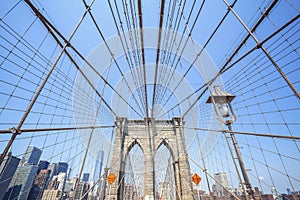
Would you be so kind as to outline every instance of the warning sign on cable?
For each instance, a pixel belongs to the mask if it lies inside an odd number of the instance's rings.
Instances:
[[[114,173],[110,173],[108,177],[107,176],[107,180],[110,185],[113,184],[116,180],[116,175],[115,177]]]
[[[197,185],[199,185],[200,181],[201,181],[201,177],[196,173],[192,176],[192,181]]]

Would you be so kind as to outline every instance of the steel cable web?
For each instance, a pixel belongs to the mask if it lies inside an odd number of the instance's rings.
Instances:
[[[31,170],[36,170],[45,160],[52,166],[68,163],[65,178],[64,194],[69,196],[73,184],[76,193],[84,185],[83,181],[73,182],[77,178],[82,179],[88,172],[90,177],[86,184],[93,188],[90,193],[80,196],[91,195],[98,198],[105,169],[109,170],[113,162],[112,158],[116,131],[115,117],[123,116],[131,120],[144,120],[150,117],[155,128],[155,119],[169,120],[176,116],[184,116],[185,125],[184,132],[191,174],[198,173],[202,179],[199,186],[193,185],[196,198],[198,189],[204,199],[211,191],[217,196],[240,198],[246,192],[243,178],[230,137],[234,134],[253,188],[277,198],[283,198],[291,192],[295,195],[299,195],[300,186],[299,161],[300,151],[299,135],[300,121],[299,90],[300,38],[299,3],[294,0],[255,1],[251,2],[217,0],[211,1],[161,0],[153,2],[140,0],[104,1],[94,0],[78,2],[47,2],[26,0],[1,2],[0,21],[0,139],[1,164],[7,161],[9,155],[21,160],[15,174],[4,176],[0,170],[0,192],[14,199],[14,185],[19,181],[16,177],[25,176],[27,150],[34,146],[42,152],[37,161],[32,164]],[[148,138],[153,151],[155,166],[159,168],[155,173],[155,190],[158,196],[176,198],[180,192],[172,182],[176,182],[172,169],[173,162],[168,148],[161,146],[158,150],[150,141],[162,130],[151,127],[142,137]],[[126,185],[123,191],[126,197],[136,197],[145,195],[144,180],[144,153],[136,144],[129,153],[125,162],[126,170],[122,178]],[[218,121],[214,108],[205,102],[216,84],[236,97],[231,104],[238,120],[232,124],[232,131]],[[36,172],[29,185],[23,188],[24,194],[33,195],[41,177]],[[37,194],[41,197],[46,189],[52,190],[51,184],[59,179],[59,173],[49,175],[45,189]],[[226,175],[226,181],[220,182],[222,174]],[[2,185],[8,183],[7,188],[2,192]],[[103,173],[99,175],[100,161]]]

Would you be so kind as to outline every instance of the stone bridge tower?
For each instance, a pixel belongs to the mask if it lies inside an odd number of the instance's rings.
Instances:
[[[117,117],[116,122],[116,132],[112,159],[110,173],[113,172],[117,177],[117,181],[111,185],[110,194],[110,200],[118,200],[123,199],[124,189],[125,161],[128,154],[134,145],[139,145],[144,154],[144,200],[155,200],[155,167],[154,160],[156,152],[161,145],[165,145],[169,150],[174,161],[171,168],[174,170],[176,191],[176,196],[178,200],[189,200],[194,199],[192,191],[190,168],[188,161],[187,152],[184,135],[184,123],[182,117],[175,117],[170,120],[146,120],[148,119],[140,120],[129,120],[125,117]],[[108,194],[109,188],[106,191],[106,199],[108,199]]]

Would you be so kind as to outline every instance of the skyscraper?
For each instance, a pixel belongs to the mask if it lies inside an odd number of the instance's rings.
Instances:
[[[63,195],[62,191],[58,190],[45,190],[42,197],[42,200],[49,200],[56,199],[54,200],[61,199]]]
[[[37,171],[37,166],[32,164],[26,164],[22,166],[19,165],[11,182],[9,188],[6,193],[4,199],[8,199],[10,200],[15,199],[22,200],[26,200],[28,196],[35,176]]]
[[[68,175],[64,172],[60,172],[57,176],[57,181],[59,182],[58,186],[58,190],[64,191],[65,184],[67,176]]]
[[[67,173],[68,169],[68,164],[64,162],[58,162],[57,165],[57,174],[55,175],[57,175],[62,172],[63,173]]]
[[[66,177],[67,177],[66,173],[62,172],[61,171],[58,175],[54,175],[48,185],[48,190],[59,190],[64,191],[64,186],[66,181]]]
[[[44,189],[45,190],[48,179],[50,174],[50,170],[44,169],[42,169],[39,173],[34,179],[33,185],[30,191],[28,199],[33,200],[37,199],[41,199],[43,194]]]
[[[45,199],[45,200],[56,199],[61,199],[64,193],[64,189],[65,187],[67,174],[63,172],[61,172],[57,175],[54,175],[48,185],[48,187],[46,191],[45,189],[42,198],[42,200]],[[67,191],[70,192],[71,192],[71,187],[70,190]],[[68,187],[66,188],[69,189]]]
[[[50,164],[49,164],[47,169],[49,169],[51,171],[49,177],[51,180],[53,177],[54,176],[57,174],[57,163],[52,163]]]
[[[77,190],[73,193],[72,197],[74,198],[72,199],[78,199],[82,198],[84,200],[88,199],[88,195],[87,195],[83,197],[83,196],[89,189],[89,184],[84,182],[80,182],[79,181]]]
[[[38,167],[37,164],[40,158],[42,152],[41,150],[37,148],[29,145],[14,175],[7,191],[4,198],[7,199],[12,199],[25,200],[27,199],[35,176],[37,172]]]
[[[58,188],[59,182],[57,180],[58,176],[56,175],[54,175],[49,182],[47,188],[49,190],[57,190]]]
[[[84,182],[88,182],[89,180],[89,178],[90,174],[88,173],[84,173],[83,176],[82,181]]]
[[[98,153],[97,157],[95,161],[95,165],[94,169],[93,180],[96,181],[101,177],[102,170],[104,157],[104,151],[102,150],[101,149]]]
[[[221,172],[214,174],[215,179],[218,181],[215,185],[216,185],[216,191],[215,191],[217,196],[223,196],[228,192],[226,191],[231,189],[231,188],[230,184],[228,180],[227,175],[225,172]]]
[[[72,165],[71,165],[67,174],[67,179],[71,179],[72,169]]]
[[[68,164],[64,162],[60,162],[56,163],[53,163],[49,164],[48,169],[51,170],[50,177],[51,180],[53,177],[53,176],[57,175],[62,172],[63,173],[67,173],[68,169]]]
[[[39,174],[39,172],[43,169],[47,169],[50,163],[49,162],[44,160],[40,160],[38,165],[38,169],[37,174]]]
[[[28,146],[26,151],[23,157],[22,158],[21,162],[24,163],[30,163],[36,165],[37,165],[41,155],[42,152],[43,151],[33,146]]]
[[[0,166],[0,200],[2,200],[8,187],[17,168],[20,161],[20,159],[13,156],[11,152],[9,152]]]

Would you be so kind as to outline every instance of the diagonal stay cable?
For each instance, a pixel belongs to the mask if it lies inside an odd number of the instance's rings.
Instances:
[[[86,146],[86,151],[85,149],[83,160],[82,158],[81,166],[80,168],[78,177],[81,177],[82,175],[85,164],[86,163],[87,155],[88,154],[92,139],[95,132],[95,129],[91,129],[89,136],[88,142]],[[93,122],[93,126],[95,126],[97,122],[97,119],[99,116],[102,101],[100,100],[97,107],[98,107],[96,112],[95,115]],[[74,188],[74,192],[77,193],[79,185],[79,180],[77,183],[76,181]],[[102,89],[101,95],[103,96],[105,91],[105,86],[107,85],[104,85]],[[111,67],[111,63],[112,63],[111,61],[108,70],[106,79],[109,75],[109,74]]]
[[[108,2],[112,16],[113,16],[114,23],[118,33],[125,56],[127,63],[130,69],[130,72],[134,82],[135,87],[138,87],[137,79],[136,75],[133,71],[133,60],[130,55],[129,47],[128,43],[126,39],[125,32],[123,27],[122,22],[117,4],[116,5],[116,0],[114,0],[115,7],[117,12],[117,16],[118,16],[120,22],[120,26],[122,30],[123,36],[123,38],[122,38],[120,30],[117,24],[116,18],[114,13],[113,10],[110,0],[108,0]],[[136,105],[138,106],[140,111],[143,113],[143,111],[139,104]],[[141,100],[140,94],[140,90],[137,90],[138,94]],[[124,41],[123,39],[124,37]]]
[[[232,64],[228,65],[230,61],[232,60],[234,56],[231,56],[231,60],[228,62],[226,62],[223,66],[215,76],[215,77],[211,79],[208,83],[212,83],[214,81],[223,73],[230,69],[246,57],[254,51],[258,49],[258,46],[255,46],[247,52],[241,56],[235,61]],[[178,103],[167,111],[167,113],[171,111],[175,108],[177,107],[191,97],[204,88],[205,88],[205,91],[200,94],[191,106],[186,112],[187,113],[196,103],[203,95],[207,89],[207,83],[205,83],[197,89],[191,94]],[[279,33],[290,25],[294,22],[299,18],[300,18],[300,14],[298,14],[278,29],[268,36],[262,41],[261,40],[261,44],[263,44],[267,42]],[[233,55],[237,55],[237,51],[236,50],[233,54]]]
[[[132,109],[135,113],[141,117],[143,116],[133,107],[133,106],[129,104],[125,98],[108,82],[92,65],[85,59],[83,55],[74,48],[73,50],[77,53],[82,60],[91,67],[94,72],[102,79],[104,83],[108,85],[118,96],[120,98]],[[126,79],[124,78],[123,78],[124,80]]]
[[[292,83],[281,69],[277,63],[269,53],[268,51],[261,43],[253,33],[253,31],[248,28],[248,27],[243,21],[233,8],[232,9],[226,0],[223,0],[226,5],[245,29],[246,29],[248,33],[251,37],[257,44],[258,46],[264,53],[269,60],[274,66],[275,68],[287,84],[297,97],[300,99],[300,94],[297,89],[296,89]],[[279,0],[274,0],[271,5],[275,5],[278,1]],[[263,16],[264,19],[267,16]]]
[[[37,132],[54,131],[59,131],[70,130],[89,129],[106,128],[112,128],[116,127],[113,125],[106,125],[98,126],[94,125],[96,126],[92,126],[72,127],[67,127],[49,128],[41,128],[25,129],[21,129],[18,131],[22,133],[27,132]],[[7,130],[0,130],[0,134],[6,134],[14,132],[14,128],[11,128]]]
[[[116,59],[113,52],[109,46],[102,32],[93,15],[91,12],[90,8],[88,11],[88,12],[100,36],[104,42],[105,45],[116,65],[118,70],[125,82],[133,98],[137,104],[139,104],[138,103],[130,86]],[[88,61],[72,46],[71,46],[74,51],[97,73],[97,75],[101,77],[101,79],[113,89],[113,91],[117,93],[120,98],[137,114],[141,117],[142,117],[140,113],[139,113],[122,97],[112,86],[112,85],[107,82],[97,70],[96,71]],[[85,1],[86,0],[82,0],[86,7],[87,5]]]
[[[42,23],[51,34],[52,36],[61,47],[63,48],[61,53],[61,55],[64,51],[70,60],[84,77],[89,84],[95,91],[100,98],[103,99],[104,103],[113,114],[116,115],[116,114],[106,101],[93,85],[87,77],[83,72],[80,67],[66,49],[69,45],[79,56],[82,56],[71,44],[70,42],[71,38],[67,40],[48,20],[43,16],[29,0],[26,0],[26,2],[41,21]],[[64,40],[65,44],[64,46],[54,33],[55,32],[56,33]],[[83,17],[84,17],[85,17],[92,4],[87,7]],[[107,82],[105,78],[101,75],[100,77],[105,81],[103,82]],[[90,63],[89,66],[96,72],[97,72],[92,66]],[[75,32],[78,28],[80,24],[81,23],[79,23],[75,30]],[[55,66],[58,61],[57,59],[57,62],[53,64]],[[83,21],[83,18],[82,17],[81,22]],[[74,32],[72,36],[76,33]],[[110,87],[112,87],[111,84]]]
[[[221,69],[216,77],[214,78],[210,81],[207,83],[213,82],[220,74],[220,72],[221,71],[225,69],[226,67],[237,54],[238,50],[239,51],[249,38],[250,36],[250,34],[248,34],[243,40],[240,44],[236,49],[232,55],[228,58],[226,63],[221,67]],[[256,23],[253,27],[251,31],[254,32],[264,19],[269,13],[275,5],[271,4],[265,12],[260,16],[262,16]],[[201,54],[197,54],[197,55],[193,62],[191,63],[195,63],[198,58],[200,55]],[[197,100],[192,104],[192,108],[195,104],[195,103],[201,98],[197,98]],[[230,6],[233,7],[236,2],[236,1]],[[185,116],[190,109],[183,115]],[[227,16],[229,11],[229,9],[226,13]],[[203,93],[199,96],[201,97],[204,93]],[[221,21],[222,24],[224,18]],[[205,90],[206,91],[208,88],[205,89]],[[215,32],[212,33],[215,34]],[[207,85],[206,82],[205,85]],[[254,50],[257,48],[253,49]]]
[[[156,63],[154,79],[154,87],[153,92],[152,105],[151,118],[155,117],[154,116],[154,108],[156,92],[157,76],[159,64],[160,47],[161,43],[161,31],[163,23],[164,11],[164,5],[165,1],[163,0],[161,0],[160,18],[159,24],[158,35],[157,51],[156,54]]]
[[[183,18],[183,11],[185,7],[186,3],[186,0],[183,2],[183,6],[181,6],[182,4],[182,0],[179,1],[181,2],[178,2],[178,9],[176,13],[176,17],[175,22],[174,21],[174,17],[176,4],[175,1],[172,6],[172,12],[169,24],[169,26],[167,22],[164,29],[168,30],[173,30],[171,35],[171,31],[168,31],[167,36],[165,31],[164,37],[167,38],[164,42],[166,44],[162,47],[166,50],[163,51],[164,54],[162,59],[160,63],[162,64],[162,69],[160,70],[159,77],[160,82],[164,82],[165,76],[166,73],[167,75],[167,69],[171,60],[173,50],[175,45],[181,19]],[[155,97],[155,99],[157,104],[161,104],[164,95],[159,95]],[[166,88],[160,88],[158,95],[166,92]],[[174,28],[172,29],[172,23],[173,21],[174,23]],[[170,40],[170,45],[168,45],[168,44]],[[169,10],[168,12],[168,17],[169,15]],[[160,91],[165,91],[163,92]]]
[[[208,44],[209,44],[211,40],[214,36],[223,23],[226,18],[230,12],[228,9],[227,11],[221,20],[213,31],[212,33],[200,51],[197,55],[196,57],[190,65],[189,67],[184,74],[181,79],[175,87],[173,91],[174,92],[171,92],[164,104],[165,106],[167,103],[174,94],[177,89],[181,83],[187,75],[194,65],[197,60],[201,55],[205,49]],[[235,0],[232,4],[231,6],[233,7],[237,1],[238,0]]]
[[[137,20],[133,13],[134,8],[133,7],[131,0],[130,2],[130,6],[128,6],[128,3],[123,0],[122,1],[122,3],[123,11],[129,35],[129,42],[130,46],[133,51],[131,55],[132,55],[135,62],[135,66],[141,66],[140,55],[138,48],[138,43],[136,40],[138,39],[137,34],[137,28],[136,26]],[[140,87],[142,84],[142,75],[140,72],[139,68],[136,68],[135,73],[134,73],[137,78],[137,80],[139,88],[137,91],[142,106],[145,107],[145,101],[143,97],[144,95],[144,90],[141,90]],[[123,37],[126,39],[124,32],[124,28],[121,24],[121,27],[123,31]],[[115,7],[118,12],[117,5],[115,1]],[[118,11],[119,20],[120,19],[120,15]],[[131,17],[128,15],[131,14]]]
[[[132,56],[134,57],[136,67],[137,66],[141,66],[141,57],[139,47],[139,38],[137,34],[138,28],[137,29],[138,20],[136,16],[136,7],[132,1],[132,0],[129,1],[129,6],[127,2],[127,1],[122,0],[122,2],[123,10],[126,22],[126,25],[129,31],[129,39],[131,47],[133,50]],[[143,75],[140,69],[138,68],[137,67],[136,71],[138,79],[138,83],[139,89],[137,90],[139,93],[139,97],[143,107],[146,107],[146,104],[144,96],[144,91],[145,90],[141,89],[143,82]]]
[[[142,54],[142,63],[143,69],[144,87],[144,92],[146,104],[146,115],[148,119],[149,117],[148,101],[147,90],[147,82],[146,78],[147,78],[145,62],[144,42],[143,29],[143,24],[142,11],[141,0],[138,0],[138,7],[139,23],[140,39]]]
[[[207,85],[205,92],[208,88],[209,84],[213,83],[224,71],[225,73],[225,68],[227,67],[227,71],[229,67],[226,66],[232,61],[232,60],[250,37],[252,33],[256,31],[256,30],[259,26],[264,20],[268,14],[269,14],[276,4],[276,1],[274,1],[266,10],[265,12],[261,14],[261,16],[247,35],[242,41],[240,44],[231,55],[227,60],[225,64],[221,67],[219,71],[214,78],[208,82],[204,84]],[[250,54],[253,51],[261,47],[267,40],[265,40],[254,46],[256,47],[252,49],[245,54],[239,59],[238,59],[240,62],[241,58],[243,58]],[[185,113],[184,116],[188,113],[191,109],[201,97],[204,93],[202,95],[197,98],[197,99],[192,105]],[[281,27],[285,27],[284,28],[290,24],[290,22],[296,20],[294,17],[293,19]],[[276,34],[272,34],[272,38],[274,35]],[[269,39],[271,39],[271,37],[266,38]],[[237,62],[233,63],[236,64]],[[229,66],[232,67],[233,65]]]
[[[69,41],[52,25],[36,8],[31,4],[33,6],[32,8],[41,21],[54,38],[60,45],[61,46],[62,45],[60,41],[53,32],[53,31],[57,34],[58,34],[60,38],[64,40],[66,44],[66,46],[68,46],[88,65],[104,82],[106,84],[126,103],[130,108],[140,116],[141,116],[127,101],[124,97],[122,97],[118,91],[98,72],[93,66],[90,62],[88,62],[85,58]],[[98,96],[102,97],[86,76],[82,71],[79,66],[69,53],[65,47],[64,51],[72,62],[84,77],[91,86],[94,89]],[[110,110],[115,116],[116,114],[106,101],[102,98],[101,98],[105,104]],[[114,56],[113,59],[115,60]]]
[[[12,136],[10,140],[6,146],[0,158],[0,164],[3,162],[4,158],[7,154],[14,140],[18,134],[20,134],[18,130],[20,130],[28,115],[39,96],[41,92],[46,84],[50,76],[54,70],[65,49],[66,49],[70,41],[78,29],[78,28],[82,22],[87,13],[87,9],[70,35],[69,38],[65,44],[61,46],[63,48],[57,57],[56,61],[54,62],[45,78],[36,92],[27,108],[20,121],[17,127],[14,131]],[[42,15],[29,0],[25,0],[25,1],[38,17],[40,20]],[[91,6],[92,5],[94,1],[92,1],[90,5]],[[46,25],[43,21],[41,20],[44,25]],[[49,28],[46,29],[50,32]]]
[[[258,136],[263,137],[277,138],[284,139],[300,140],[300,136],[283,135],[277,134],[260,133],[254,132],[236,131],[223,130],[215,129],[204,128],[200,128],[184,127],[187,129],[197,130],[213,132],[219,132],[234,133],[244,135]]]
[[[193,23],[191,29],[187,32],[189,32],[188,36],[184,43],[176,63],[174,67],[174,70],[170,69],[170,72],[166,78],[167,85],[164,89],[164,90],[161,94],[161,96],[164,96],[166,92],[168,87],[170,84],[172,79],[181,59],[184,52],[188,43],[189,39],[190,37],[191,39],[192,32],[199,17],[202,12],[205,2],[205,0],[203,0],[199,8]],[[184,33],[188,30],[188,25],[190,18],[191,18],[193,9],[195,5],[196,1],[194,1],[192,8],[188,17],[185,23],[185,25],[183,33],[180,39],[179,44],[177,49],[177,53],[181,45],[182,41],[184,37]],[[174,65],[176,58],[176,56],[175,56],[171,65],[172,66]]]
[[[160,61],[161,65],[162,65],[159,73],[159,77],[158,80],[164,80],[164,77],[166,73],[167,69],[169,65],[170,58],[173,54],[172,53],[175,43],[176,43],[174,38],[176,38],[177,33],[175,30],[180,11],[180,7],[179,5],[178,8],[177,12],[175,12],[177,3],[181,5],[182,0],[179,1],[181,2],[178,2],[174,1],[171,6],[171,1],[169,2],[168,9],[167,17],[165,25],[165,30],[170,30],[168,31],[164,31],[164,38],[163,44],[161,48],[163,49],[162,54]],[[155,98],[155,104],[161,104],[163,96],[158,94]],[[163,89],[164,88],[160,87],[157,93],[160,94]],[[175,22],[174,19],[175,15],[176,17]],[[160,81],[158,82],[162,82],[164,81]]]
[[[189,40],[190,37],[191,39],[192,33],[192,32],[199,17],[204,6],[205,2],[205,1],[206,0],[202,1],[201,5],[198,11],[191,28],[188,32],[189,32],[187,39],[186,39],[180,52],[180,53],[178,52],[179,48],[181,45],[184,35],[184,34],[188,29],[188,25],[190,18],[192,14],[192,9],[185,23],[185,27],[179,43],[178,47],[176,51],[179,55],[179,56],[173,70],[172,69],[171,67],[170,72],[166,78],[166,86],[161,94],[162,98],[165,94],[169,85],[170,85],[172,78],[179,64],[183,54],[185,50]],[[171,65],[172,66],[174,65],[176,58],[176,56],[175,55]],[[195,1],[194,3],[192,8],[194,8],[195,5]],[[165,102],[165,104],[163,106],[167,104]]]

